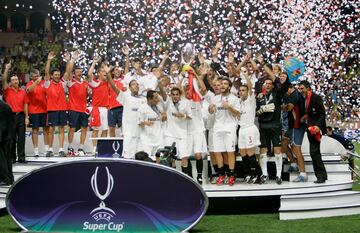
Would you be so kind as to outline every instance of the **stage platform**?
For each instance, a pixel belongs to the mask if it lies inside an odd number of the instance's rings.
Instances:
[[[227,185],[218,186],[214,184],[210,184],[205,176],[206,172],[204,170],[204,182],[202,187],[209,198],[210,203],[208,211],[209,214],[227,214],[280,212],[281,219],[287,219],[306,218],[306,215],[302,214],[305,210],[299,209],[296,205],[292,211],[291,206],[284,207],[283,200],[289,202],[289,198],[295,197],[300,201],[303,196],[307,201],[314,202],[308,205],[317,209],[316,204],[318,200],[309,198],[309,195],[334,195],[336,198],[331,199],[331,205],[339,207],[326,212],[326,216],[337,216],[345,208],[353,213],[360,213],[360,211],[355,202],[353,208],[349,208],[349,202],[345,205],[336,205],[337,200],[342,200],[341,196],[348,196],[352,188],[353,182],[347,162],[343,161],[339,154],[331,154],[327,153],[322,156],[329,175],[329,180],[322,184],[315,184],[311,181],[316,179],[312,170],[311,159],[309,155],[305,155],[306,169],[308,171],[309,181],[304,183],[296,183],[289,181],[296,177],[297,173],[287,173],[287,165],[284,165],[284,174],[288,176],[288,180],[284,180],[281,185],[276,184],[274,180],[270,180],[264,184],[249,184],[242,182],[243,178],[238,178],[235,184],[231,187]],[[97,159],[92,155],[88,154],[84,157],[59,157],[56,155],[52,157],[39,156],[41,157],[26,156],[27,164],[22,164],[16,163],[13,168],[14,172],[15,180],[32,171],[51,164],[65,162],[94,159]],[[2,186],[0,189],[0,213],[5,213],[5,199],[9,186]],[[272,157],[269,157],[268,166],[273,166],[274,161]],[[208,161],[204,159],[205,170],[207,170]],[[241,158],[238,156],[237,161],[241,163]],[[310,216],[319,216],[316,212]],[[356,191],[352,196],[359,194]]]

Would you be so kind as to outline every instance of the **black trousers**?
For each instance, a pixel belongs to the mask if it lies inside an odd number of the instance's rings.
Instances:
[[[12,160],[15,161],[17,157],[19,161],[20,160],[25,160],[25,133],[26,129],[25,122],[25,115],[22,111],[22,113],[14,114],[15,127],[15,142],[11,147],[10,154],[11,152]]]
[[[11,184],[14,180],[12,169],[12,160],[11,155],[9,152],[11,151],[9,151],[12,145],[11,146],[12,143],[8,141],[4,141],[0,142],[0,181],[2,181]]]
[[[320,143],[313,135],[312,136],[308,130],[307,133],[307,134],[310,146],[310,155],[312,159],[313,168],[317,179],[327,180],[327,173],[323,162],[322,159],[320,151]]]

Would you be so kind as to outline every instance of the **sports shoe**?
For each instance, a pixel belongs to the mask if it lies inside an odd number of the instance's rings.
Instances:
[[[216,184],[217,180],[219,176],[218,174],[214,174],[216,175],[212,175],[210,178],[210,183],[212,184]]]
[[[280,176],[279,178],[277,175],[276,179],[276,183],[279,185],[282,184],[282,180]]]
[[[60,156],[58,157],[66,157],[66,153],[63,151],[59,151],[58,155]]]
[[[197,177],[197,179],[196,179],[199,184],[202,185],[203,179],[202,178],[202,174],[198,174]]]
[[[47,151],[46,153],[46,157],[53,157],[54,155],[53,151]]]
[[[39,154],[35,154],[35,158],[39,158]]]
[[[256,182],[257,178],[257,176],[252,176],[250,177],[249,178],[249,179],[247,183],[250,184],[254,184]]]
[[[288,171],[289,172],[299,172],[299,168],[296,166],[294,166],[290,165]]]
[[[268,176],[263,175],[257,179],[255,183],[259,184],[263,184],[267,182],[268,178]]]
[[[293,182],[307,182],[308,179],[307,176],[305,176],[299,175],[298,177],[293,180]]]
[[[85,156],[86,154],[84,150],[82,149],[78,149],[77,154],[79,156]]]
[[[74,149],[70,147],[69,147],[67,151],[67,152],[66,156],[69,157],[75,156],[74,155]],[[59,154],[60,156],[60,151]]]
[[[226,176],[225,175],[221,175],[217,178],[216,183],[218,185],[222,185],[226,179]]]
[[[228,184],[229,186],[233,186],[235,182],[236,179],[235,176],[230,176],[228,180]]]
[[[247,176],[244,178],[244,182],[247,183],[250,181],[251,177],[252,176]]]

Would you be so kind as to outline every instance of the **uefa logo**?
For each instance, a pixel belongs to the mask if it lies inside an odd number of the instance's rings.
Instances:
[[[101,194],[98,188],[97,178],[98,172],[99,167],[96,167],[95,172],[92,176],[91,179],[91,185],[93,190],[95,194],[100,200],[100,202],[99,207],[96,208],[91,211],[90,214],[93,218],[93,219],[97,221],[101,220],[105,220],[109,222],[114,216],[115,212],[111,209],[107,207],[106,206],[104,201],[110,194],[113,188],[114,182],[113,176],[110,173],[108,167],[104,167],[106,168],[107,176],[107,186],[105,194]]]
[[[112,192],[114,185],[114,178],[110,173],[108,167],[105,167],[107,176],[107,187],[105,193],[101,194],[98,187],[97,179],[99,167],[96,167],[95,172],[91,178],[91,183],[92,189],[95,195],[100,199],[100,203],[98,208],[93,209],[90,213],[91,217],[97,222],[103,222],[103,221],[107,222],[106,224],[102,223],[96,223],[84,222],[83,226],[83,230],[89,230],[94,232],[99,230],[101,231],[105,230],[118,232],[124,229],[124,223],[116,224],[110,220],[116,215],[114,210],[110,208],[106,207],[105,200],[110,194]]]

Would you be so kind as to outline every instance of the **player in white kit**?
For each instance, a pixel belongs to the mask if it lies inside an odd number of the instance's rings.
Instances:
[[[147,93],[147,102],[141,105],[139,109],[138,120],[137,124],[140,128],[139,146],[138,151],[143,151],[147,153],[151,159],[156,160],[155,156],[157,151],[163,144],[163,131],[164,126],[163,122],[166,121],[166,113],[160,101],[160,97],[156,91],[150,90]]]
[[[131,80],[129,84],[128,89],[124,92],[115,86],[114,82],[112,79],[110,72],[108,72],[108,80],[111,87],[117,95],[117,101],[123,104],[124,107],[123,112],[122,124],[124,137],[123,142],[123,151],[122,155],[124,158],[133,159],[135,158],[135,154],[137,151],[137,147],[139,139],[139,128],[138,124],[139,107],[144,103],[146,103],[146,99],[138,94],[139,90],[139,86],[136,80]]]
[[[191,109],[190,102],[186,99],[181,97],[182,93],[180,88],[176,87],[173,87],[170,92],[170,98],[163,96],[165,106],[167,113],[167,122],[166,127],[164,132],[165,140],[165,145],[168,146],[174,142],[176,143],[177,155],[180,160],[181,158],[181,167],[182,171],[186,174],[190,173],[188,165],[188,157],[189,155],[187,142],[188,130],[188,122],[191,118]]]
[[[260,136],[258,128],[255,124],[256,106],[256,99],[255,95],[252,90],[252,83],[249,77],[248,72],[246,68],[242,68],[242,75],[245,77],[247,85],[241,85],[239,89],[240,101],[240,111],[239,126],[240,126],[238,138],[238,145],[242,159],[245,169],[245,181],[249,183],[254,183],[256,180],[256,168],[257,162],[255,154],[255,147],[260,145]]]
[[[195,156],[196,163],[197,177],[197,183],[202,184],[203,179],[202,175],[203,169],[203,160],[202,155],[207,152],[207,147],[205,133],[205,127],[202,114],[202,103],[198,99],[194,99],[194,96],[191,97],[189,90],[191,89],[189,86],[189,81],[187,78],[186,80],[182,79],[180,82],[180,87],[185,80],[184,92],[186,97],[190,103],[191,109],[191,119],[188,120],[188,131],[187,138],[188,152],[188,156],[193,155]],[[202,79],[203,75],[199,76],[194,74],[194,87],[197,86],[198,97],[202,98],[202,96],[206,94],[206,87]],[[189,173],[190,177],[192,172],[189,167]],[[183,162],[184,166],[187,167],[186,161]]]
[[[236,133],[238,121],[238,117],[240,116],[240,106],[239,100],[237,97],[230,93],[231,85],[232,85],[230,80],[225,77],[222,81],[221,90],[221,94],[215,97],[214,104],[209,106],[209,111],[211,114],[215,114],[214,133],[213,139],[215,155],[219,169],[219,177],[217,180],[217,185],[223,184],[226,178],[224,168],[223,157],[221,152],[227,152],[228,156],[229,166],[229,178],[228,183],[231,187],[235,182],[235,155]]]

